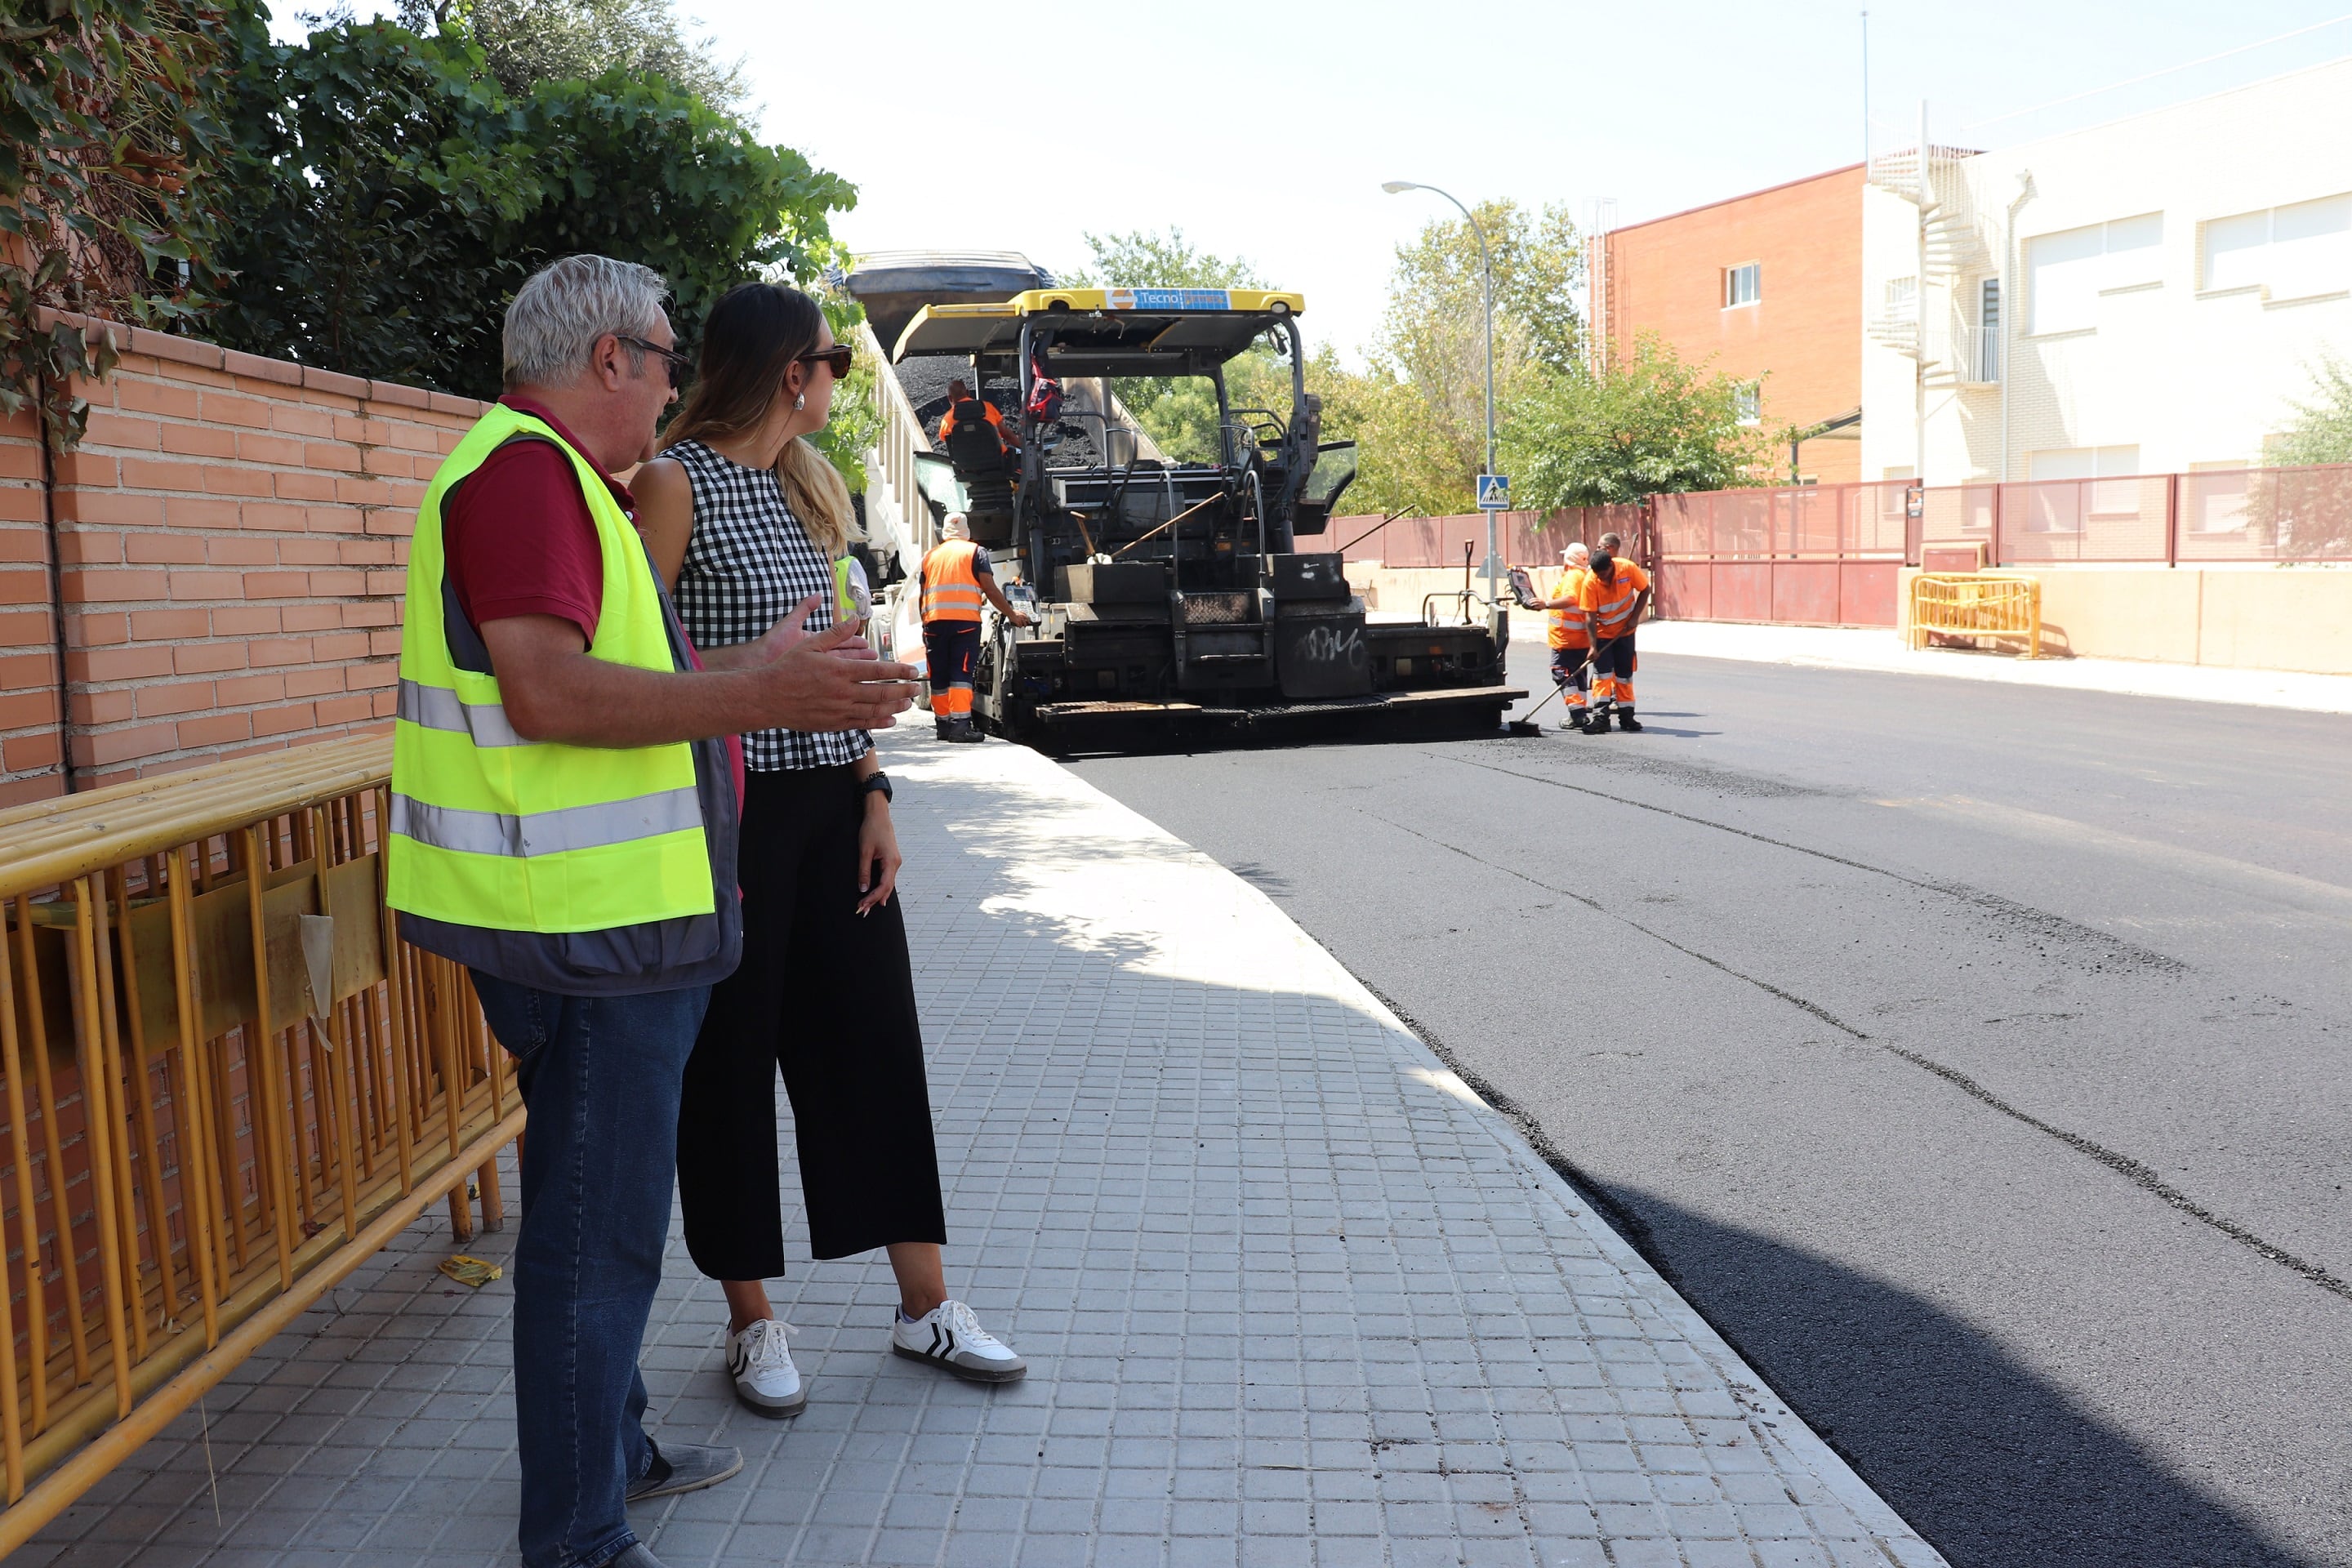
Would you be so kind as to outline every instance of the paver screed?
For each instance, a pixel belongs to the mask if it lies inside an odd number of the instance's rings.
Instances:
[[[949,1284],[1034,1364],[1025,1383],[974,1388],[887,1353],[894,1289],[882,1257],[795,1266],[774,1295],[812,1391],[805,1415],[777,1424],[736,1407],[723,1371],[724,1304],[675,1241],[644,1359],[661,1433],[742,1446],[748,1468],[729,1483],[637,1510],[639,1532],[669,1564],[1653,1565],[1939,1564],[1943,1562],[1796,1418],[1643,1262],[1364,988],[1255,889],[1033,752],[887,738],[949,1212]],[[512,1563],[515,1479],[504,1280],[469,1292],[433,1271],[449,1238],[423,1221],[24,1551],[26,1564],[416,1568]],[[467,1248],[502,1258],[512,1232]]]

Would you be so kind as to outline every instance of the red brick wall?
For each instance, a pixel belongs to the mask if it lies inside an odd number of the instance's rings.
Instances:
[[[1688,362],[1711,361],[1715,372],[1763,382],[1762,419],[1768,427],[1813,424],[1859,406],[1862,329],[1862,169],[1856,165],[1609,233],[1606,238],[1609,333],[1615,353],[1627,353],[1639,331],[1655,332]],[[1823,439],[1804,444],[1802,470],[1826,483],[1859,479],[1860,442]],[[1761,263],[1761,297],[1754,305],[1723,307],[1725,268],[1750,262]],[[1785,480],[1786,447],[1777,474]]]
[[[269,360],[141,330],[115,328],[122,362],[107,382],[77,388],[92,405],[86,441],[55,458],[51,496],[66,621],[67,720],[78,788],[390,722],[407,540],[425,480],[481,408],[471,401]],[[29,420],[0,425],[0,805],[63,793],[38,450]]]
[[[57,673],[40,450],[29,414],[0,420],[0,806],[45,796],[60,789]]]

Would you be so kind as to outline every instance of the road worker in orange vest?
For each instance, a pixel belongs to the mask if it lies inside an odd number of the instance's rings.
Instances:
[[[1551,678],[1563,697],[1568,710],[1559,727],[1581,732],[1588,731],[1588,707],[1591,680],[1591,646],[1580,594],[1588,571],[1591,552],[1581,541],[1572,542],[1561,551],[1563,569],[1550,597],[1536,602],[1547,614],[1547,630],[1551,657]]]
[[[950,381],[948,392],[950,407],[943,416],[935,438],[935,445],[944,450],[949,437],[958,426],[958,409],[963,409],[967,404],[976,404],[980,416],[993,430],[1003,449],[1016,450],[1020,444],[1017,433],[1005,425],[1002,413],[993,404],[975,397],[967,383],[960,379]]]
[[[1011,605],[997,584],[988,552],[971,542],[966,515],[953,512],[943,521],[941,542],[924,556],[919,574],[921,615],[937,735],[954,742],[977,742],[984,739],[971,721],[982,605],[992,605],[1017,627],[1031,625],[1029,616]]]
[[[1580,585],[1578,597],[1593,646],[1590,733],[1605,733],[1613,710],[1620,731],[1638,732],[1643,727],[1636,718],[1633,677],[1636,668],[1635,630],[1653,594],[1649,577],[1640,566],[1617,555],[1622,542],[1614,532],[1603,535]]]

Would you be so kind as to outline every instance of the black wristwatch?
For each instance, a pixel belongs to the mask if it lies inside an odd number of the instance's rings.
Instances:
[[[894,799],[892,785],[887,773],[878,771],[862,780],[862,794],[880,794],[887,803]]]

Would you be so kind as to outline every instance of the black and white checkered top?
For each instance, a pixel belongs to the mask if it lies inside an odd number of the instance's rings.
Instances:
[[[835,584],[830,560],[815,546],[786,502],[776,473],[738,465],[701,441],[688,439],[662,453],[678,461],[690,480],[694,523],[673,600],[682,626],[698,649],[722,647],[755,640],[809,595],[820,600],[804,625],[813,633],[834,625]],[[812,733],[777,728],[749,732],[742,737],[746,768],[765,773],[852,763],[873,748],[869,734],[862,730]]]

